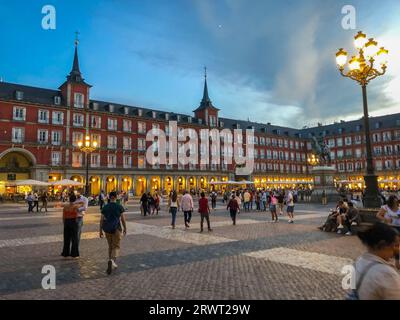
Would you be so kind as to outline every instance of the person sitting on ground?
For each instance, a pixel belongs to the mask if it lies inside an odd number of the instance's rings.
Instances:
[[[331,209],[331,213],[328,215],[327,219],[323,225],[318,228],[322,231],[331,232],[335,232],[338,230],[338,226],[340,225],[338,217],[346,212],[344,208],[344,205],[342,200],[340,200],[337,205],[335,209]]]
[[[360,223],[360,218],[358,209],[354,207],[353,203],[349,201],[347,211],[343,214],[338,216],[339,221],[339,225],[343,225],[347,228],[347,232],[346,235],[352,235],[352,226],[357,225]]]
[[[387,204],[383,205],[377,214],[377,218],[381,220],[383,222],[397,226],[400,226],[400,211],[399,202],[398,198],[394,195],[390,195],[387,201]]]
[[[391,262],[393,258],[398,260],[398,250],[400,243],[400,238],[398,232],[393,228],[383,223],[379,222],[366,229],[358,232],[358,236],[362,242],[367,248],[367,252],[358,258],[355,263],[356,287],[352,292],[351,296],[361,300],[400,300],[400,276]]]

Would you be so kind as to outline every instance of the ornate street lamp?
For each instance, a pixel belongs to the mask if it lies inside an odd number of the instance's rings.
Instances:
[[[387,66],[388,51],[384,47],[378,48],[378,44],[373,38],[367,39],[366,35],[360,31],[355,37],[354,44],[357,50],[357,55],[351,57],[348,63],[348,69],[346,72],[345,67],[347,60],[347,53],[341,48],[336,54],[336,61],[341,75],[356,81],[361,85],[362,89],[364,120],[364,127],[366,142],[366,151],[367,169],[364,178],[366,188],[364,196],[364,206],[374,208],[380,207],[379,189],[376,174],[375,176],[372,155],[368,110],[367,97],[367,92],[366,88],[369,82],[376,78],[385,74]]]
[[[96,141],[91,141],[90,135],[86,134],[84,141],[80,141],[78,142],[78,146],[81,151],[85,153],[86,169],[86,176],[85,195],[89,197],[89,154],[90,154],[96,150],[98,146],[98,142]]]

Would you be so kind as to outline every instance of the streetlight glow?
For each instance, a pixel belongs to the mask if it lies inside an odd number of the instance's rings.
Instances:
[[[367,42],[367,39],[365,34],[361,32],[360,30],[354,38],[355,39],[354,42],[355,47],[359,50],[363,48]]]
[[[372,38],[370,38],[368,42],[365,45],[365,47],[364,52],[367,59],[373,59],[375,55],[376,55],[378,51],[377,42]]]
[[[342,47],[336,54],[336,60],[339,67],[343,67],[346,64],[347,60],[347,52],[344,51]]]

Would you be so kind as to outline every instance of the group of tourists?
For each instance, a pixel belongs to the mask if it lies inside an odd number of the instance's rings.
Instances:
[[[143,193],[140,199],[140,203],[141,215],[145,216],[150,215],[159,214],[160,206],[162,198],[161,198],[156,191],[153,195],[149,192],[147,193]]]
[[[42,212],[43,209],[46,212],[48,212],[48,206],[49,196],[47,192],[46,191],[40,192],[35,192],[28,193],[25,199],[28,205],[28,213],[32,212],[33,213],[36,207],[36,212]]]
[[[101,211],[102,209],[106,203],[110,203],[111,200],[108,194],[106,194],[102,189],[100,193],[98,196],[93,197],[93,196],[89,197],[89,205],[99,205],[100,209]],[[125,191],[116,192],[114,191],[116,195],[116,202],[124,207],[126,211],[129,198],[128,193]]]

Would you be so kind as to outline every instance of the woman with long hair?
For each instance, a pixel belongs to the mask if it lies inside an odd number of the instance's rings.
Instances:
[[[171,195],[168,202],[168,209],[172,216],[172,220],[171,223],[172,229],[175,229],[176,218],[177,212],[179,206],[179,202],[177,194],[178,193],[174,190]]]

